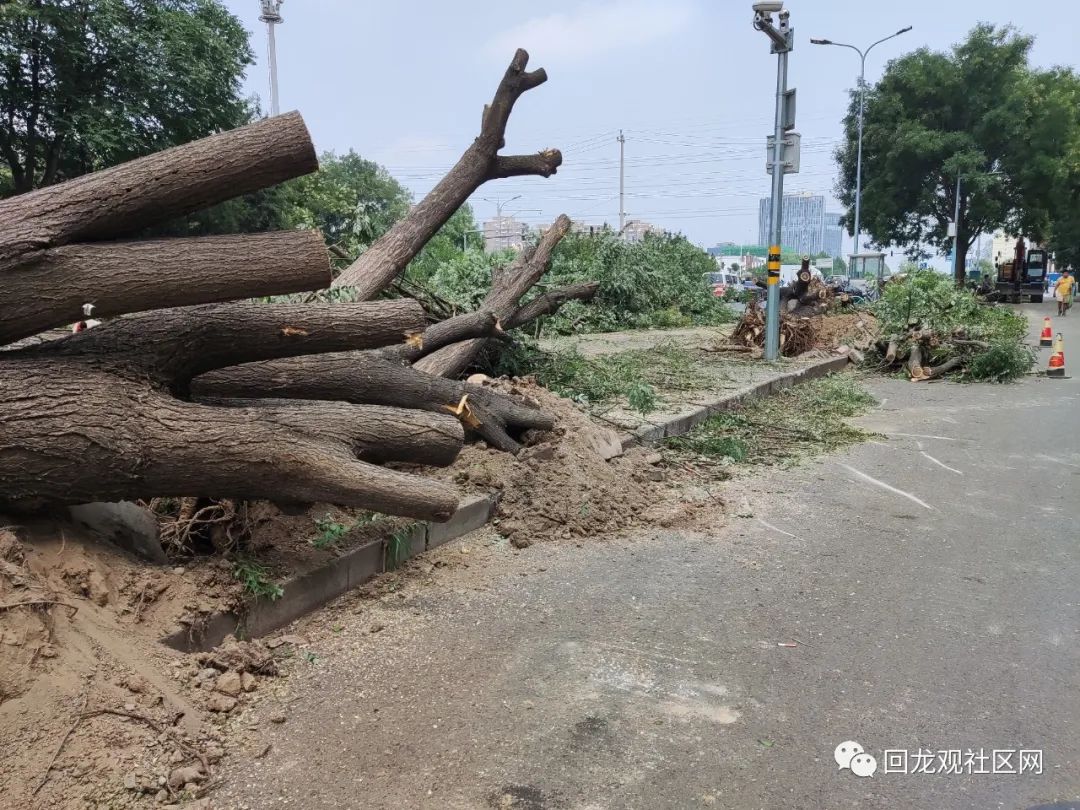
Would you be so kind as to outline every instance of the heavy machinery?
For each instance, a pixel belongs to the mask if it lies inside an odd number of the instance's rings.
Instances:
[[[997,277],[995,288],[1002,300],[1019,304],[1025,297],[1033,303],[1041,303],[1044,295],[1048,264],[1047,251],[1040,249],[1027,250],[1023,237],[1017,240],[1015,254],[1013,260],[997,264]]]

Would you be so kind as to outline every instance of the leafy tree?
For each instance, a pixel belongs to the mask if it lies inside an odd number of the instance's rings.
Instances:
[[[451,266],[463,260],[462,253],[482,253],[483,239],[478,230],[471,207],[466,204],[457,210],[446,223],[428,242],[422,251],[409,266],[408,278],[423,284],[443,267]]]
[[[0,152],[8,174],[0,179],[0,192],[18,194],[245,123],[253,112],[239,93],[244,70],[254,61],[243,26],[218,0],[12,0],[0,4]]]
[[[411,197],[408,191],[382,167],[351,151],[341,157],[326,152],[320,159],[320,171],[285,183],[281,193],[284,217],[289,227],[321,228],[327,243],[350,257],[356,256],[408,212],[411,205]]]
[[[1047,222],[1044,192],[1034,193],[1048,172],[1047,167],[1061,157],[1060,131],[1055,132],[1045,92],[1053,80],[1028,68],[1028,55],[1032,40],[1011,28],[981,24],[947,54],[923,48],[891,62],[877,85],[867,91],[864,133],[862,225],[878,245],[906,245],[914,258],[919,243],[928,243],[947,254],[954,240],[946,234],[954,213],[957,175],[963,174],[957,242],[959,246],[957,268],[960,282],[964,277],[966,255],[978,234],[1002,227],[1013,232],[1024,229],[1035,238],[1043,237]],[[854,95],[845,123],[847,140],[836,155],[842,172],[837,190],[841,200],[853,210],[855,200],[857,99]]]

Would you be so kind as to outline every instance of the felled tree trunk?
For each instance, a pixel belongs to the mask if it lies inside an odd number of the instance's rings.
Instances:
[[[546,81],[547,77],[543,69],[527,72],[528,54],[519,48],[502,79],[490,104],[485,106],[479,135],[449,172],[422,201],[371,246],[334,281],[334,286],[353,287],[361,300],[372,299],[390,284],[438,230],[478,187],[489,180],[524,175],[551,176],[562,163],[561,152],[552,148],[533,155],[501,156],[497,153],[505,144],[505,129],[513,107],[522,94]]]
[[[94,318],[169,307],[298,292],[327,286],[330,281],[328,259],[322,238],[318,231],[288,231],[275,233],[199,238],[77,244],[42,250],[28,256],[19,264],[0,273],[0,344],[12,342],[58,326],[70,324],[84,318],[84,305],[91,304]]]
[[[131,233],[237,196],[316,170],[319,164],[302,116],[293,112],[203,139],[0,202],[0,270],[37,251],[77,241],[98,240]]]
[[[463,440],[463,429],[454,416],[425,413],[406,419],[399,411],[357,410],[340,403],[271,404],[256,408],[217,407],[182,401],[193,375],[246,360],[399,343],[423,326],[423,314],[417,302],[402,301],[345,305],[275,305],[219,304],[129,316],[55,342],[0,354],[0,499],[15,505],[145,497],[162,494],[190,497],[322,500],[424,519],[444,520],[455,508],[458,496],[447,486],[366,464],[358,458],[449,464]]]
[[[387,438],[373,433],[371,410],[352,413],[340,403],[319,403],[309,407],[220,408],[180,401],[143,379],[74,358],[38,359],[0,360],[0,503],[11,508],[140,498],[167,493],[175,496],[278,500],[302,502],[324,501],[424,519],[445,520],[456,507],[458,495],[446,485],[361,462],[367,448]],[[463,431],[455,418],[424,414],[425,419],[412,425],[417,441],[438,437],[438,451],[419,460],[448,461],[453,444],[460,447]],[[370,457],[386,458],[385,447]],[[396,411],[386,418],[401,419]]]
[[[253,304],[241,302],[172,309],[123,317],[98,327],[53,342],[8,353],[11,358],[79,357],[89,362],[106,362],[125,367],[132,367],[182,397],[192,378],[207,371],[256,360],[356,349],[374,348],[402,343],[422,331],[426,321],[421,306],[413,300],[402,300],[348,304]]]

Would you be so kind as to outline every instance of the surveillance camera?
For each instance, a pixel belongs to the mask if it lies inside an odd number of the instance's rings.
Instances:
[[[756,14],[769,15],[780,12],[783,8],[783,4],[782,0],[774,0],[754,3],[752,7]]]

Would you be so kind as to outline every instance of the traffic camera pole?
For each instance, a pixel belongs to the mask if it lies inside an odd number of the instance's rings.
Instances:
[[[782,0],[760,0],[753,3],[754,16],[753,27],[768,36],[771,42],[771,52],[778,56],[774,138],[767,168],[772,172],[772,188],[770,212],[770,242],[767,264],[766,326],[764,356],[767,361],[775,361],[779,354],[780,332],[780,298],[779,294],[783,195],[783,178],[786,164],[785,133],[794,127],[794,98],[788,99],[787,77],[788,55],[794,46],[794,32],[790,24],[790,14],[783,6]],[[797,157],[792,154],[792,171],[797,171]],[[778,14],[778,24],[773,23],[773,14]],[[793,151],[798,148],[793,139]]]
[[[779,354],[780,303],[779,290],[781,258],[782,209],[784,166],[783,156],[784,144],[784,108],[787,89],[787,71],[789,47],[778,52],[778,67],[775,122],[775,139],[772,162],[772,183],[770,225],[770,243],[767,266],[766,336],[764,356],[767,361],[775,361]]]

